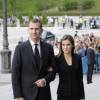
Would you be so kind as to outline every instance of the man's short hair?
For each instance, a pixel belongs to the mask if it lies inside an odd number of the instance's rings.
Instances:
[[[40,23],[40,27],[42,28],[42,23],[40,19],[35,18],[31,21],[29,22],[36,23]]]

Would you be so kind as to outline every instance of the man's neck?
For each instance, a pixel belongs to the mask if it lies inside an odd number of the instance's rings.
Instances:
[[[36,40],[30,39],[33,43],[38,44],[40,41],[40,39],[36,39],[38,40],[34,39]]]
[[[38,40],[32,41],[34,40],[29,39],[32,45],[33,44],[39,44],[40,42],[40,40],[36,41]]]

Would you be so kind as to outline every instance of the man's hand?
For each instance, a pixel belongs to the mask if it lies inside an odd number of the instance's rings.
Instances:
[[[46,86],[46,80],[44,79],[40,79],[35,82],[35,83],[38,87],[42,87]]]
[[[16,100],[25,100],[23,99],[25,98],[21,97]]]

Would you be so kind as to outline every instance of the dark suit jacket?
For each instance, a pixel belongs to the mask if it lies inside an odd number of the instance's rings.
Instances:
[[[87,53],[88,65],[94,65],[95,61],[95,53],[93,49],[92,48],[88,48],[87,51]]]
[[[31,45],[29,41],[30,40],[26,41],[27,42],[21,44],[16,47],[12,63],[12,84],[13,88],[14,98],[24,97],[25,99],[26,100],[35,100],[36,97],[38,93],[38,89],[40,94],[41,93],[40,97],[45,97],[45,99],[43,100],[51,100],[50,90],[49,83],[50,81],[54,80],[55,75],[54,71],[48,71],[49,67],[55,68],[54,67],[54,55],[52,46],[43,42],[40,42],[41,50],[41,59],[40,70],[38,70],[36,65],[35,62],[34,56]],[[33,83],[37,80],[41,78],[45,78],[47,83],[46,82],[46,86],[42,88],[39,88]]]
[[[64,54],[60,55],[59,57],[56,57],[56,70],[59,75],[59,82],[58,89],[57,91],[58,95],[75,96],[79,96],[81,98],[85,98],[84,93],[83,79],[82,68],[81,57],[79,55],[75,54],[72,55],[72,66],[69,66],[65,60],[64,56],[62,55]]]

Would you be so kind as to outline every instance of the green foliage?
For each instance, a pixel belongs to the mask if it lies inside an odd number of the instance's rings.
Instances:
[[[78,8],[78,2],[76,1],[71,1],[67,0],[69,1],[65,0],[63,5],[64,7],[64,9],[65,11],[70,10],[74,10]]]
[[[37,10],[40,11],[46,10],[52,8],[54,5],[51,1],[47,0],[42,0],[42,2],[41,3],[37,2],[35,2],[35,6],[38,7]]]
[[[43,24],[47,24],[47,17],[48,16],[44,15],[42,17],[42,22]]]
[[[11,17],[12,15],[16,15],[16,0],[7,0],[7,11],[10,12]]]
[[[66,15],[64,14],[73,15],[77,15],[79,14],[80,16],[80,10],[82,10],[81,14],[82,13],[84,14],[88,14],[92,15],[91,14],[95,15],[98,14],[96,15],[100,14],[100,0],[7,0],[7,15],[10,16],[14,15],[18,17],[21,16],[30,16],[32,19],[33,15],[44,15],[44,13],[46,13],[45,15],[48,15],[46,14],[50,15],[50,14],[53,15]],[[0,0],[0,16],[2,16],[2,0]]]
[[[2,1],[0,0],[0,10],[2,10]]]
[[[83,10],[92,9],[90,8],[94,7],[95,3],[94,0],[85,0],[81,3],[83,4],[81,5]]]
[[[50,8],[50,4],[47,3],[46,6],[43,2],[41,3],[36,3],[36,5],[38,8],[37,7],[38,11],[46,10],[44,9],[49,9]]]
[[[0,17],[2,17],[2,0],[0,0]]]
[[[18,16],[18,19],[20,19],[20,22],[23,23],[23,21],[22,16]]]

